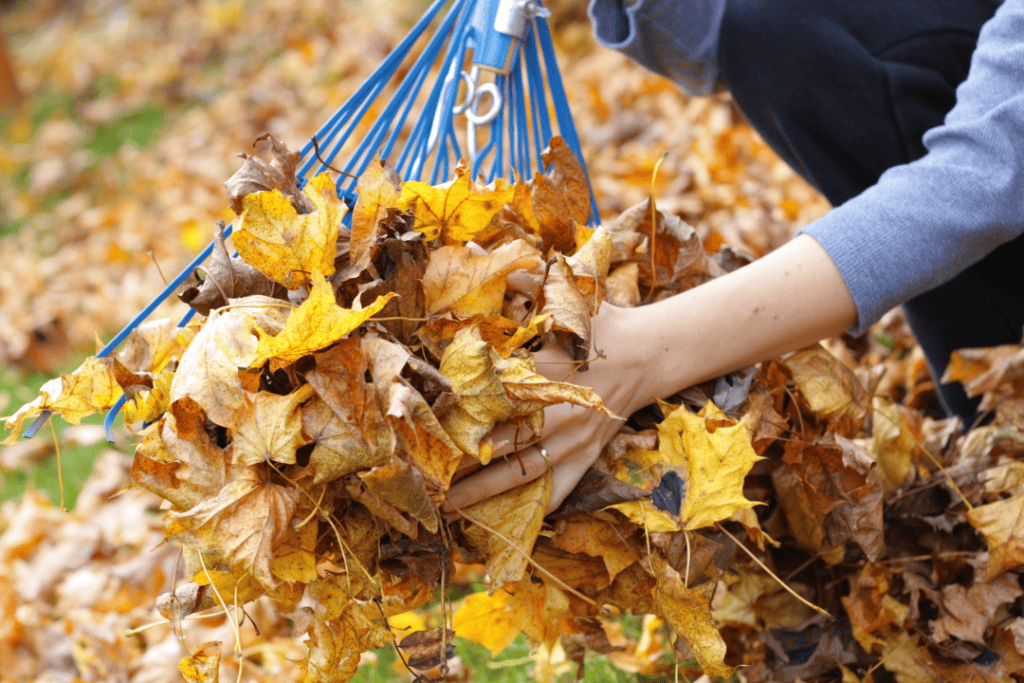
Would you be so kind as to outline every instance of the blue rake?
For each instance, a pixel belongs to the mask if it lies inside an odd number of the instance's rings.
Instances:
[[[472,176],[486,180],[525,178],[546,170],[541,154],[554,134],[562,137],[586,170],[546,20],[550,13],[536,0],[435,0],[410,32],[301,150],[297,176],[300,188],[313,176],[332,168],[339,155],[346,159],[337,183],[338,198],[353,208],[357,179],[375,158],[390,160],[402,180],[423,180],[433,185],[449,180],[461,159],[469,163]],[[213,253],[212,242],[106,345],[95,357],[108,356]],[[107,440],[114,441],[113,422],[126,401],[123,395],[104,420]],[[48,410],[33,422],[24,435],[31,438],[49,416]],[[372,124],[366,122],[373,105],[386,102]],[[591,191],[591,224],[596,224],[599,214]],[[196,311],[190,309],[178,323],[184,327]],[[445,6],[449,7],[431,37],[426,35],[441,16]],[[404,76],[396,84],[396,75],[405,67]]]

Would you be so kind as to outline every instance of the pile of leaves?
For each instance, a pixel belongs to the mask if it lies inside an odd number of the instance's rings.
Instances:
[[[574,493],[547,518],[550,475],[451,515],[439,512],[452,481],[493,459],[492,428],[512,422],[543,434],[543,407],[565,402],[604,411],[600,398],[585,388],[547,380],[533,365],[532,350],[559,343],[582,365],[593,351],[588,322],[605,300],[632,307],[686,290],[747,262],[734,248],[710,253],[694,228],[647,200],[601,228],[586,227],[590,199],[582,169],[559,138],[546,152],[549,174],[514,183],[478,184],[463,169],[445,186],[401,181],[383,164],[373,164],[360,180],[349,229],[331,177],[318,175],[300,191],[293,174],[296,155],[269,137],[270,162],[251,156],[226,185],[239,216],[230,251],[221,234],[213,261],[180,294],[203,318],[181,329],[168,319],[145,323],[113,358],[88,360],[78,371],[51,381],[8,421],[11,444],[27,423],[52,410],[73,423],[128,396],[125,421],[140,430],[130,479],[165,500],[165,538],[181,548],[188,581],[157,601],[172,624],[202,610],[273,601],[305,643],[304,681],[344,681],[356,672],[362,653],[395,640],[388,619],[428,603],[464,564],[484,565],[489,590],[466,598],[452,617],[442,601],[441,624],[401,639],[403,661],[422,676],[445,677],[454,633],[501,652],[521,633],[549,653],[559,648],[583,668],[587,652],[611,653],[614,614],[653,615],[669,629],[672,654],[685,675],[731,676],[739,667],[750,681],[810,679],[841,671],[845,680],[873,680],[882,666],[902,681],[1009,680],[1024,673],[1024,622],[1019,607],[1021,481],[1015,459],[1022,448],[1020,386],[1024,357],[1018,347],[959,353],[949,371],[997,413],[992,424],[965,433],[959,421],[924,418],[929,392],[898,320],[890,320],[886,345],[814,347],[692,389],[633,415]],[[182,659],[181,669],[188,680],[217,681],[223,645],[211,641]],[[532,274],[543,282],[536,299],[508,286],[512,273]],[[666,672],[658,658],[635,670]]]

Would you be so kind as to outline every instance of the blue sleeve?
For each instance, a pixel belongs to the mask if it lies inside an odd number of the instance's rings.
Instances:
[[[621,0],[590,0],[588,12],[593,25],[597,41],[604,46],[620,51],[649,69],[672,80],[693,96],[706,96],[715,92],[718,81],[717,56],[718,35],[727,0],[639,0],[627,8]]]
[[[925,134],[926,155],[915,162],[891,168],[882,175],[878,183],[801,231],[812,236],[824,247],[841,272],[858,308],[859,320],[853,333],[861,333],[890,309],[955,277],[999,246],[1024,233],[1024,0],[1006,0],[982,29],[966,80],[957,88],[957,102],[942,124]]]

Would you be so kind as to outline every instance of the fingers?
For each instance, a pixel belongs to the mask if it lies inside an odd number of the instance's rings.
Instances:
[[[519,450],[519,457],[511,455],[504,459],[492,463],[483,469],[454,484],[448,492],[447,501],[441,509],[445,512],[453,512],[456,507],[462,509],[484,499],[515,487],[532,481],[545,474],[554,463],[550,456],[545,458],[537,446]]]

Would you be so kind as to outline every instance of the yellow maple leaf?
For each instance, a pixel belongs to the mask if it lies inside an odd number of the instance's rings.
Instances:
[[[653,594],[658,611],[690,648],[704,672],[708,675],[730,677],[734,669],[725,664],[726,645],[719,631],[715,628],[710,604],[716,587],[716,581],[709,581],[693,588],[688,588],[679,573],[657,554],[651,554],[648,561],[657,581]]]
[[[506,180],[500,179],[496,180],[493,188],[479,188],[471,180],[468,169],[462,166],[456,170],[457,178],[449,185],[435,187],[423,182],[409,181],[404,183],[398,208],[412,211],[416,221],[415,230],[425,234],[428,240],[433,240],[441,236],[443,243],[468,242],[488,227],[493,216],[512,199],[513,190]]]
[[[690,413],[685,407],[677,408],[683,423],[682,444],[687,463],[688,478],[686,494],[679,515],[685,529],[690,530],[712,525],[731,516],[735,511],[758,505],[742,496],[744,479],[754,463],[762,458],[756,455],[750,443],[748,432],[741,423],[709,429],[708,422],[728,421],[725,415],[710,401],[699,414]]]
[[[348,209],[337,198],[335,184],[326,172],[312,179],[303,190],[318,210],[309,214],[298,214],[289,199],[276,190],[248,195],[243,201],[244,208],[232,237],[235,247],[244,260],[269,278],[290,289],[296,289],[307,284],[315,272],[327,276],[334,273],[335,247],[342,218]]]
[[[132,399],[125,404],[124,411],[124,420],[126,425],[131,425],[140,422],[150,423],[155,421],[158,417],[166,411],[170,404],[170,389],[174,376],[174,370],[163,370],[154,381],[153,389],[139,391]]]
[[[333,344],[354,330],[379,311],[396,295],[392,292],[379,297],[366,308],[346,309],[336,303],[334,289],[320,273],[313,276],[311,293],[304,302],[290,314],[283,329],[276,336],[257,329],[259,338],[256,356],[250,367],[258,367],[269,360],[274,371],[291,364],[303,357]]]
[[[1019,494],[1010,498],[974,508],[967,513],[968,522],[985,536],[989,549],[989,555],[986,574],[987,580],[991,581],[1007,571],[1024,563],[1024,494]]]
[[[502,589],[490,594],[484,592],[468,595],[453,617],[452,627],[456,635],[484,646],[495,656],[509,646],[520,633],[525,633],[532,642],[552,645],[562,633],[561,619],[571,616],[568,599],[562,591],[548,584],[537,584],[532,581],[511,582]]]
[[[302,414],[299,410],[300,405],[314,395],[314,388],[306,383],[290,394],[282,396],[261,391],[250,399],[248,393],[245,398],[249,406],[233,434],[232,444],[233,462],[244,465],[252,465],[270,460],[284,464],[295,464],[296,449],[308,442],[302,431]]]
[[[452,382],[452,391],[459,398],[456,407],[446,413],[441,419],[441,424],[461,450],[468,454],[478,456],[481,440],[497,423],[511,418],[516,412],[516,406],[507,394],[494,366],[501,358],[480,336],[476,328],[468,328],[459,331],[440,359],[439,371]]]
[[[123,394],[117,378],[118,370],[113,359],[89,357],[74,372],[50,380],[43,384],[36,399],[22,407],[5,421],[5,426],[13,431],[1,443],[9,445],[17,441],[25,421],[41,414],[46,410],[53,411],[72,424],[79,424],[83,418],[111,408]]]
[[[518,581],[523,577],[528,563],[527,559],[540,532],[546,508],[552,492],[552,477],[549,471],[544,476],[471,506],[464,511],[467,516],[489,528],[485,530],[479,526],[467,524],[465,531],[467,537],[482,550],[487,558],[487,572],[491,579],[490,590],[494,591],[509,582]],[[497,532],[505,538],[501,538],[492,532]]]

